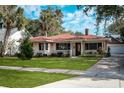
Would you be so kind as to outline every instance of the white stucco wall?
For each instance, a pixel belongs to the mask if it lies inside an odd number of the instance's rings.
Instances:
[[[52,51],[50,50],[54,48],[51,48],[50,43],[48,43],[48,50],[45,50],[45,45],[44,45],[44,50],[39,50],[39,42],[35,42],[35,43],[33,43],[33,51],[35,56],[37,53],[47,54],[47,55],[50,55]],[[45,44],[45,43],[44,43]]]
[[[35,56],[37,53],[39,53],[39,47],[38,43],[33,43],[33,51]]]
[[[34,43],[33,45],[33,49],[35,54],[39,53],[48,54],[46,55],[51,55],[52,53],[63,52],[63,54],[70,54],[70,56],[75,56],[76,54],[76,45],[74,44],[79,43],[81,43],[81,55],[88,52],[92,52],[96,53],[98,51],[96,50],[85,50],[85,42],[72,42],[71,40],[70,45],[70,50],[56,50],[56,43],[51,42],[49,43],[48,44],[48,50],[39,50],[39,43]],[[106,45],[104,43],[103,48],[104,51],[106,46]],[[91,42],[94,43],[96,42]],[[42,41],[42,43],[43,43],[43,42]],[[62,43],[63,43],[63,42],[62,41]],[[68,43],[69,43],[69,42],[68,41]],[[88,43],[89,43],[89,42],[88,41]]]

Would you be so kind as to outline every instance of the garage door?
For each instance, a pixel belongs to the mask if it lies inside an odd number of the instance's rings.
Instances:
[[[124,45],[120,44],[122,45],[110,45],[110,47],[111,51],[110,49],[111,54],[124,54]]]

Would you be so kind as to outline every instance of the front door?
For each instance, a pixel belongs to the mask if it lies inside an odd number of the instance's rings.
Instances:
[[[75,53],[76,51],[76,56],[82,55],[81,54],[81,43],[76,43],[76,49]]]

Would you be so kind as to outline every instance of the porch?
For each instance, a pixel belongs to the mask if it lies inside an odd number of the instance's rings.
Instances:
[[[76,42],[72,41],[74,42],[45,42],[39,43],[41,42],[37,43],[33,43],[34,56],[35,55],[38,53],[44,54],[45,55],[49,55],[62,53],[64,55],[73,56],[77,56],[89,53],[93,53],[96,54],[98,49],[101,48],[104,53],[106,49],[106,43],[104,42],[100,42],[96,41],[98,42],[94,41],[95,42],[91,41],[93,42],[88,41],[86,42],[82,41],[80,42]]]

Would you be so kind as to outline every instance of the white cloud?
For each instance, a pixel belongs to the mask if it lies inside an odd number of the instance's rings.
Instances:
[[[66,29],[67,29],[71,30],[75,32],[75,31],[79,31],[84,33],[84,29],[87,28],[91,29],[90,30],[90,33],[93,34],[94,33],[95,25],[94,26],[95,22],[95,20],[92,16],[91,18],[91,14],[89,17],[84,14],[83,11],[79,10],[78,10],[73,13],[65,13],[64,16],[63,20],[64,22],[62,26]]]
[[[89,28],[90,29],[90,33],[93,34],[94,34],[94,33],[96,29],[95,30],[95,25],[93,24],[96,24],[95,18],[94,14],[95,15],[93,10],[89,11],[88,16],[87,15],[83,13],[84,12],[80,10],[76,10],[76,11],[72,13],[73,12],[63,12],[64,15],[63,20],[64,23],[61,25],[67,30],[71,30],[75,32],[76,31],[84,32],[85,27],[86,28]],[[46,6],[41,6],[43,7],[36,5],[21,5],[20,7],[24,8],[25,12],[25,16],[32,19],[38,19],[40,14],[41,9],[44,9],[45,7]],[[63,8],[67,6],[62,5],[58,7],[60,7]]]
[[[29,18],[34,19],[38,19],[39,18],[41,9],[40,6],[36,5],[20,5],[22,6],[18,6],[24,8],[25,15]]]

